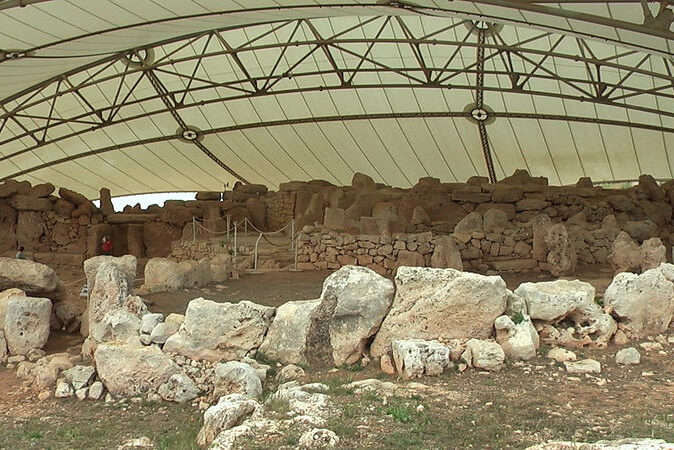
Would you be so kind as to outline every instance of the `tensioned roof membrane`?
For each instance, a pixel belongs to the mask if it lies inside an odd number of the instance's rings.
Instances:
[[[72,187],[94,199],[103,185],[115,195],[169,191],[219,190],[237,180],[274,186],[283,181],[321,178],[337,184],[348,184],[354,172],[364,172],[391,186],[409,186],[425,175],[460,182],[475,174],[499,179],[522,167],[557,184],[569,184],[586,175],[597,181],[633,180],[645,172],[662,179],[674,177],[674,42],[672,6],[665,2],[577,0],[573,2],[480,0],[476,1],[356,1],[96,0],[4,0],[0,4],[0,176]]]

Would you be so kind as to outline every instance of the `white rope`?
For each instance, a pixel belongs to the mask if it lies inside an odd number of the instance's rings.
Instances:
[[[269,235],[278,234],[284,231],[289,227],[292,225],[292,221],[288,223],[283,227],[280,229],[276,231],[270,232],[264,232],[256,227],[247,217],[244,217],[244,220],[256,231],[264,235]]]
[[[208,228],[203,225],[200,224],[199,221],[195,221],[195,223],[199,228],[204,230],[208,232],[209,233],[217,235],[223,235],[234,231],[235,227],[235,226],[239,226],[245,221],[241,221],[234,224],[229,230],[223,231],[215,231]]]

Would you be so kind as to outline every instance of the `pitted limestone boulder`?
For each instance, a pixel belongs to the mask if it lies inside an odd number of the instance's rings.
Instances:
[[[488,338],[492,333],[494,320],[505,312],[508,294],[505,282],[499,276],[487,276],[450,269],[439,269],[415,267],[399,267],[395,278],[396,292],[392,307],[385,319],[371,347],[371,355],[378,358],[390,352],[392,340],[404,339],[445,340],[459,338]]]
[[[185,319],[178,332],[167,339],[164,347],[164,351],[176,353],[198,360],[204,359],[213,361],[226,360],[237,360],[249,355],[253,355],[260,346],[275,314],[275,308],[260,305],[247,301],[242,301],[238,303],[219,303],[209,300],[198,298],[189,303],[185,315]]]
[[[320,303],[313,311],[307,339],[307,360],[312,365],[340,365],[357,363],[365,353],[367,344],[378,330],[391,305],[394,291],[393,283],[370,269],[356,266],[345,266],[325,279]]]
[[[266,358],[286,364],[307,364],[306,349],[312,314],[316,307],[320,304],[321,300],[294,301],[288,302],[278,307],[272,323],[259,350]]]
[[[618,317],[624,329],[635,337],[641,337],[663,333],[668,329],[674,315],[674,265],[668,264],[662,264],[657,268],[648,270],[640,275],[632,273],[618,273],[605,291],[604,300],[605,304],[612,309],[614,315]]]

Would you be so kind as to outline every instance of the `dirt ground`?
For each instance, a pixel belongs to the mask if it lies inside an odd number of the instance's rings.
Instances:
[[[330,398],[340,412],[329,419],[326,427],[336,432],[341,439],[339,448],[404,449],[408,448],[479,449],[522,448],[548,440],[591,441],[629,437],[661,438],[674,443],[674,370],[671,354],[674,349],[669,345],[666,355],[642,353],[642,364],[631,368],[619,367],[612,361],[616,349],[578,351],[578,357],[593,357],[602,363],[602,373],[597,376],[568,376],[561,365],[541,357],[527,363],[510,363],[500,373],[488,373],[472,370],[461,373],[451,370],[440,376],[407,382],[385,375],[374,367],[309,372],[302,382],[321,381],[331,386]],[[110,449],[127,439],[145,435],[153,439],[160,449],[196,449],[195,438],[202,422],[202,413],[188,405],[162,404],[130,401],[119,403],[50,399],[42,402],[7,369],[0,370],[0,449]],[[389,397],[378,394],[356,394],[343,386],[347,383],[364,378],[377,378],[398,383],[402,391]],[[245,449],[296,448],[300,432],[292,431],[248,442]],[[284,419],[287,411],[270,405],[266,413],[269,418]],[[272,373],[265,388],[267,396],[275,387]]]
[[[326,271],[317,271],[315,272],[270,272],[255,274],[244,274],[237,280],[229,280],[221,284],[216,284],[200,289],[186,289],[175,292],[149,294],[142,297],[152,303],[150,309],[155,312],[184,314],[186,307],[190,300],[201,297],[218,302],[235,302],[246,300],[269,306],[278,306],[289,301],[315,299],[320,297],[323,280],[331,273]]]
[[[522,448],[548,440],[592,441],[628,437],[652,437],[674,442],[674,346],[668,344],[663,353],[642,351],[642,364],[632,367],[619,367],[614,363],[615,347],[602,350],[575,350],[579,358],[592,357],[602,363],[602,373],[597,376],[568,376],[563,366],[546,359],[547,348],[541,348],[536,359],[526,363],[509,363],[500,373],[487,373],[469,369],[464,374],[452,369],[441,376],[406,382],[386,375],[373,366],[334,370],[308,371],[303,382],[322,381],[331,387],[330,397],[340,413],[329,419],[326,427],[336,432],[340,438],[340,448],[369,448],[392,449],[415,448]],[[160,449],[196,449],[195,439],[204,414],[190,405],[154,404],[143,401],[101,402],[51,399],[39,401],[35,392],[16,377],[14,371],[0,368],[0,449],[111,449],[127,439],[143,436],[151,437]],[[183,313],[188,301],[199,296],[221,302],[247,300],[274,306],[292,300],[318,298],[326,272],[274,272],[240,277],[219,286],[146,296],[153,311]],[[397,382],[402,390],[389,398],[379,394],[356,394],[343,386],[347,383],[367,377]],[[249,442],[245,448],[296,448],[300,433],[292,431]],[[612,276],[604,267],[586,268],[580,278],[593,283],[601,296]],[[49,353],[61,351],[82,341],[78,336],[54,332],[47,347]],[[523,281],[541,281],[547,278],[538,273],[503,276],[511,290]],[[266,395],[274,390],[273,368],[265,388]],[[269,407],[268,414],[279,419],[287,412]],[[67,279],[77,281],[80,275],[74,271]]]

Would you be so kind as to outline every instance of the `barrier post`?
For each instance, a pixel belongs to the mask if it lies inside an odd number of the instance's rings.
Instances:
[[[234,223],[234,257],[237,257],[237,225],[238,224]]]
[[[231,217],[232,216],[228,215],[226,217],[226,225],[227,229],[226,234],[227,240],[229,243],[230,237],[230,225]]]
[[[193,238],[193,242],[197,241],[196,240],[196,221],[194,215],[192,219]]]
[[[296,246],[295,239],[295,221],[294,217],[291,221],[291,250]]]
[[[256,242],[254,256],[254,271],[257,271],[258,259],[258,246],[261,239],[263,235],[264,234],[260,233],[258,238]]]

